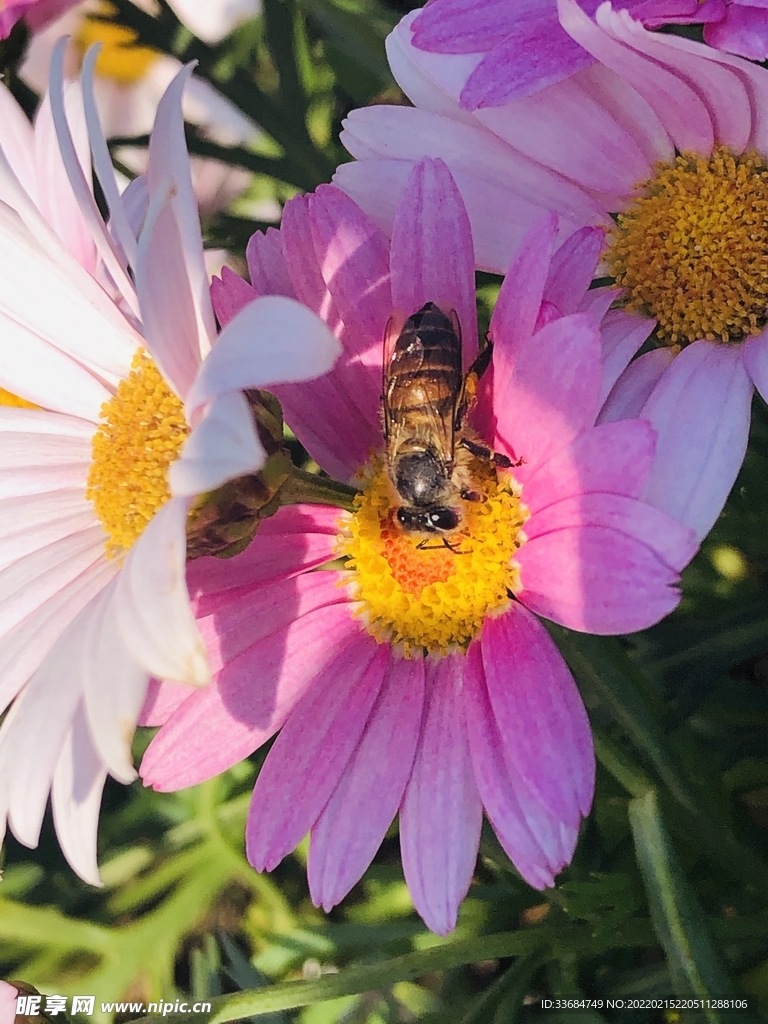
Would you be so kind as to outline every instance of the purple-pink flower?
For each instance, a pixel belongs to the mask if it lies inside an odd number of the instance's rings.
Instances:
[[[409,316],[429,302],[458,315],[467,369],[477,353],[473,244],[469,221],[457,187],[443,162],[424,160],[415,168],[396,210],[391,241],[342,193],[331,185],[286,204],[282,228],[253,236],[248,251],[251,285],[228,272],[214,289],[214,303],[222,323],[258,294],[288,294],[307,304],[333,326],[345,350],[332,372],[311,387],[295,384],[276,388],[288,422],[322,469],[361,488],[354,513],[315,505],[286,506],[265,522],[247,551],[225,563],[206,557],[189,565],[188,582],[214,671],[211,687],[195,692],[178,684],[159,684],[144,711],[145,724],[162,724],[140,768],[146,783],[164,791],[193,785],[232,766],[279,732],[254,789],[246,833],[248,858],[258,870],[271,870],[310,832],[308,875],[312,899],[327,910],[340,901],[366,870],[398,811],[404,872],[416,907],[432,931],[449,933],[475,870],[483,809],[521,875],[538,889],[548,886],[572,857],[580,824],[593,799],[594,759],[589,723],[571,674],[538,616],[597,634],[629,633],[657,621],[677,605],[679,572],[696,550],[691,532],[638,499],[653,459],[654,431],[640,420],[594,426],[605,387],[599,322],[613,295],[587,291],[600,250],[601,232],[585,228],[556,249],[554,217],[537,226],[503,284],[490,327],[493,366],[482,379],[473,421],[477,437],[519,465],[498,471],[489,458],[472,463],[483,497],[462,501],[462,525],[448,545],[428,544],[396,527],[381,422],[382,341],[390,316]],[[346,555],[344,569],[329,564]]]
[[[764,232],[752,226],[763,223],[768,197],[768,72],[762,67],[678,36],[649,32],[626,12],[603,4],[592,21],[575,0],[559,0],[561,22],[568,35],[595,58],[592,65],[533,96],[469,113],[458,102],[475,57],[426,53],[413,46],[413,14],[403,19],[387,40],[391,69],[416,108],[376,106],[351,113],[341,139],[358,161],[340,166],[334,180],[387,230],[409,169],[425,154],[442,157],[451,168],[468,209],[479,267],[503,273],[527,228],[548,208],[558,212],[562,231],[600,222],[608,226],[603,268],[623,288],[626,307],[657,319],[659,347],[631,364],[602,418],[642,415],[657,431],[657,458],[642,497],[704,536],[718,517],[740,469],[746,451],[754,386],[768,398],[768,295],[761,270],[768,255]]]
[[[460,104],[468,110],[502,105],[510,100],[529,96],[591,65],[595,58],[565,31],[558,21],[557,0],[527,0],[522,4],[509,0],[432,0],[414,20],[413,44],[422,50],[443,54],[468,54],[477,59],[461,91]],[[768,10],[763,2],[744,0],[619,0],[613,7],[625,10],[649,29],[675,24],[704,24],[704,39],[710,46],[756,60],[768,59]],[[601,0],[579,0],[581,8],[592,17]]]

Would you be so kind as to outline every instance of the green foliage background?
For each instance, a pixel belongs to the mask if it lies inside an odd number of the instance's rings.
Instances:
[[[657,627],[630,638],[602,639],[551,629],[582,690],[594,730],[599,764],[597,796],[573,861],[553,890],[537,893],[521,880],[487,829],[474,882],[454,935],[442,940],[427,932],[412,908],[400,867],[395,826],[371,868],[344,904],[327,916],[310,906],[305,875],[305,846],[268,877],[256,875],[245,860],[243,834],[249,796],[263,753],[197,789],[171,794],[107,785],[100,832],[103,890],[81,884],[61,858],[49,820],[37,852],[6,840],[4,881],[0,887],[0,977],[23,979],[48,994],[95,994],[95,1024],[102,1024],[101,1001],[212,998],[213,1011],[197,1020],[252,1019],[266,1024],[505,1023],[534,1018],[541,1022],[678,1021],[673,1012],[593,1010],[565,1014],[541,1009],[541,998],[753,995],[757,1000],[740,1021],[768,1015],[768,429],[768,411],[757,397],[748,457],[722,518],[685,574],[681,608]],[[253,173],[252,196],[284,199],[329,179],[336,165],[347,158],[337,141],[342,117],[354,106],[401,99],[387,68],[382,40],[407,7],[370,0],[264,0],[263,14],[213,48],[192,37],[164,3],[152,17],[125,0],[113,0],[112,17],[134,29],[140,42],[199,65],[197,71],[265,129],[257,147],[222,147],[190,128],[190,152],[212,156]],[[207,243],[241,253],[256,224],[234,209],[206,224]],[[20,26],[0,52],[7,82],[31,114],[36,100],[15,74],[26,40]],[[478,295],[486,324],[495,288],[484,278]],[[150,739],[146,729],[136,739],[137,760]],[[713,1022],[725,1015],[711,1008],[697,1015]],[[144,146],[146,138],[114,142]]]

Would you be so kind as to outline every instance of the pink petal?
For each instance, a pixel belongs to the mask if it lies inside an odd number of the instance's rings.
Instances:
[[[768,331],[764,330],[762,334],[747,339],[743,346],[743,359],[745,367],[751,379],[765,401],[768,401]]]
[[[561,316],[579,311],[590,284],[595,274],[605,237],[605,229],[585,226],[567,238],[552,257],[543,297],[557,308]]]
[[[528,342],[535,330],[551,271],[558,220],[555,215],[549,214],[542,218],[528,233],[505,277],[491,318],[489,334],[495,346],[494,359],[494,375],[497,388],[505,387],[513,371],[514,362],[523,344]],[[547,296],[548,300],[557,305],[555,299]]]
[[[295,707],[268,755],[255,786],[246,827],[246,845],[248,860],[259,871],[272,870],[286,854],[292,851],[316,821],[337,785],[358,744],[383,683],[390,655],[388,648],[366,635],[358,634],[339,650]]]
[[[710,113],[697,92],[682,78],[659,66],[616,39],[601,25],[595,24],[581,9],[575,0],[557,0],[561,24],[575,40],[598,60],[618,74],[645,99],[663,123],[678,150],[694,150],[707,153],[711,150],[714,140],[714,127]],[[634,178],[634,183],[642,179],[642,175]]]
[[[524,24],[493,48],[469,76],[461,92],[461,106],[468,110],[497,107],[510,101],[521,100],[556,84],[586,68],[592,63],[593,58],[568,36],[558,25],[554,9],[549,19],[539,26]]]
[[[16,998],[19,992],[15,987],[4,981],[0,981],[0,1024],[14,1024],[16,1013],[15,1014]]]
[[[311,226],[307,197],[297,197],[285,206],[281,231],[286,261],[298,299],[321,316],[333,331],[341,336],[344,350],[332,371],[309,387],[289,384],[271,388],[281,402],[287,422],[319,465],[337,479],[350,480],[368,459],[371,450],[381,447],[381,428],[378,415],[381,385],[381,354],[385,319],[379,336],[371,337],[356,334],[340,321],[338,309],[322,276],[313,238],[319,227]],[[337,224],[327,218],[327,226],[340,237],[328,241],[330,255],[325,265],[329,275],[334,265],[330,257],[344,259],[339,247],[347,243],[355,256],[355,238],[359,242],[356,255],[365,262],[365,253],[370,248],[365,241],[362,214]],[[363,277],[352,271],[358,286],[364,290],[372,286],[362,266]],[[331,189],[325,197],[332,201],[337,190]],[[318,208],[318,223],[323,209],[321,204]],[[341,273],[339,285],[346,274]]]
[[[255,538],[242,554],[228,559],[205,557],[196,559],[187,565],[187,582],[190,593],[197,603],[197,615],[207,615],[206,609],[212,602],[218,605],[218,596],[234,589],[283,580],[328,562],[334,557],[340,519],[343,515],[337,508],[309,505],[281,507],[276,514],[261,522]]]
[[[107,772],[93,745],[86,722],[82,704],[77,709],[54,773],[51,794],[52,809],[57,838],[68,863],[83,880],[94,886],[102,885],[97,862],[97,830],[102,793]]]
[[[505,39],[514,29],[521,16],[527,26],[535,17],[535,11],[527,10],[523,3],[513,9],[505,0],[439,0],[422,8],[413,24],[413,43],[417,48],[439,53],[478,53],[485,52]]]
[[[618,73],[598,62],[579,74],[579,85],[597,102],[607,110],[622,128],[634,141],[648,161],[651,168],[658,161],[672,162],[675,155],[675,148],[666,128],[657,114],[645,98]],[[615,210],[620,207],[609,203],[609,209]]]
[[[454,654],[436,661],[426,660],[427,681],[425,718],[411,776],[405,791],[400,816],[400,840],[404,873],[414,905],[430,930],[443,936],[455,929],[459,905],[469,889],[478,853],[482,815],[482,807],[473,775],[461,696],[465,663],[464,655]]]
[[[518,352],[508,383],[494,381],[493,409],[495,414],[497,439],[516,457],[526,460],[516,474],[523,482],[532,471],[585,430],[593,426],[597,414],[600,383],[600,336],[591,317],[585,314],[574,314],[547,324]]]
[[[228,267],[224,266],[221,272],[221,278],[214,276],[211,282],[211,299],[214,311],[219,322],[222,327],[226,326],[233,317],[250,302],[257,297],[257,291]]]
[[[603,369],[600,402],[602,406],[619,377],[629,364],[632,358],[651,333],[656,324],[655,320],[628,315],[622,309],[608,311],[601,324]]]
[[[748,439],[751,405],[752,385],[743,361],[741,346],[698,341],[684,349],[674,360],[642,409],[641,415],[650,421],[657,432],[656,458],[644,495],[644,499],[692,528],[700,539],[706,535],[722,509],[743,461]]]
[[[573,851],[570,842],[565,843],[556,817],[552,817],[532,796],[505,756],[505,745],[492,710],[485,681],[480,645],[474,643],[468,652],[463,695],[471,754],[478,788],[486,813],[503,847],[522,876],[535,888],[542,889],[552,885],[556,874],[569,862]],[[578,830],[577,825],[563,826],[567,836],[575,841]],[[508,744],[514,744],[518,739],[515,735],[505,737]]]
[[[649,32],[631,18],[628,13],[607,10],[598,12],[597,22],[610,35],[651,59],[655,66],[651,74],[657,74],[655,67],[669,70],[681,81],[692,87],[705,102],[718,143],[727,145],[738,153],[746,147],[751,134],[752,118],[749,93],[742,79],[728,68],[708,59],[708,50],[700,44],[696,52],[665,43],[668,37]],[[656,110],[663,119],[666,115],[660,110]]]
[[[391,305],[393,310],[407,318],[428,302],[436,303],[444,312],[456,310],[461,328],[466,367],[477,352],[477,324],[475,290],[475,263],[471,228],[464,204],[449,169],[442,160],[425,159],[416,165],[400,198],[392,229],[392,240],[389,260],[392,292]]]
[[[424,699],[424,669],[422,660],[405,660],[391,656],[382,688],[359,743],[339,782],[312,829],[308,868],[308,876],[313,902],[328,911],[343,899],[369,866],[398,810],[411,770],[420,733]]]
[[[504,756],[511,772],[550,815],[572,827],[578,827],[579,816],[590,811],[594,787],[594,757],[589,723],[580,696],[565,662],[543,626],[523,607],[514,602],[504,615],[486,619],[480,641],[482,659],[490,702],[503,743]]]
[[[157,727],[165,724],[170,717],[187,698],[198,692],[197,688],[184,684],[150,679],[145,699],[138,718],[138,724],[142,726]]]
[[[692,533],[663,514],[655,516],[653,507],[619,495],[591,494],[557,503],[528,522],[536,534],[517,555],[524,589],[516,596],[526,607],[569,628],[604,635],[632,632],[656,623],[680,602],[678,570],[691,559],[696,547]]]
[[[623,494],[601,493],[588,493],[565,498],[532,515],[526,524],[525,531],[529,543],[562,530],[577,529],[588,526],[602,526],[623,532],[651,548],[664,563],[679,571],[689,562],[697,548],[691,531],[679,523],[669,520],[665,513],[641,501]]]
[[[308,199],[311,234],[320,271],[347,329],[352,332],[351,340],[360,356],[380,343],[392,308],[392,297],[389,276],[389,248],[386,237],[350,198],[333,185],[322,185]]]
[[[192,615],[185,577],[187,500],[173,497],[156,513],[129,552],[119,575],[114,604],[122,637],[128,649],[150,675],[200,685],[209,682],[210,674],[207,656]]]
[[[257,232],[252,235],[246,247],[246,257],[252,286],[259,295],[283,295],[294,298],[296,297],[284,256],[281,233],[278,229],[269,227],[265,233]]]
[[[303,599],[305,577],[301,577],[282,592],[265,588],[260,619],[255,620],[250,605],[243,616],[244,632],[224,634],[215,655],[224,664],[208,688],[200,690],[180,706],[150,744],[139,771],[146,784],[166,792],[198,783],[224,771],[255,750],[282,726],[295,704],[324,670],[337,648],[355,641],[360,631],[346,604],[338,602],[337,574],[315,574],[331,578],[318,584],[326,590],[319,594],[315,580],[309,596]],[[254,629],[252,635],[246,635],[248,612]]]
[[[655,448],[655,434],[648,423],[638,420],[628,420],[621,423],[600,425],[578,436],[572,444],[560,450],[531,474],[525,484],[523,500],[527,508],[534,514],[565,498],[596,491],[625,495],[634,498],[639,498],[650,471]]]
[[[391,226],[397,200],[414,163],[426,156],[445,160],[463,197],[472,227],[477,267],[505,274],[528,229],[540,221],[546,211],[553,210],[561,216],[561,230],[564,236],[583,224],[598,224],[606,221],[605,209],[577,185],[525,156],[476,124],[466,124],[458,119],[415,108],[378,106],[352,112],[344,124],[341,141],[358,160],[338,167],[334,181],[349,194],[386,230]]]
[[[619,377],[604,402],[598,418],[599,424],[634,418],[638,416],[654,389],[670,366],[675,356],[671,349],[664,347],[647,352],[633,361]]]
[[[765,10],[758,6],[753,7],[734,3],[727,6],[723,20],[706,25],[704,32],[704,39],[709,46],[742,56],[757,61],[765,61],[768,57],[768,21]]]

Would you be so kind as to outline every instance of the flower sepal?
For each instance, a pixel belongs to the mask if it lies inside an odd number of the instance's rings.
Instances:
[[[290,455],[283,442],[283,419],[280,402],[268,392],[250,389],[246,394],[260,441],[267,455],[266,463],[259,472],[230,480],[215,490],[202,495],[192,504],[187,521],[187,556],[189,560],[208,555],[223,558],[233,557],[246,549],[255,536],[260,520],[273,515],[280,506],[279,491],[291,475],[293,468]]]

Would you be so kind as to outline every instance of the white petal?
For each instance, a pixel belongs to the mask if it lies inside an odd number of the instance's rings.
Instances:
[[[96,266],[96,250],[91,234],[67,175],[54,125],[51,109],[50,97],[46,94],[37,112],[35,120],[35,148],[38,207],[72,254],[89,273],[93,274]],[[91,171],[90,154],[79,83],[71,82],[64,89],[64,103],[78,162],[83,174],[90,180]]]
[[[52,789],[52,806],[55,828],[60,845],[69,864],[83,880],[95,886],[102,885],[97,862],[97,831],[101,799],[107,771],[92,744],[81,703],[77,709],[54,773]]]
[[[120,573],[115,599],[115,605],[124,642],[151,675],[202,686],[209,681],[210,673],[206,651],[196,627],[190,604],[186,581],[186,523],[188,500],[181,498],[172,498],[159,510],[130,551]]]
[[[36,845],[55,768],[65,744],[77,708],[82,696],[84,644],[89,618],[94,614],[99,601],[98,595],[81,612],[55,644],[14,705],[11,713],[0,731],[0,763],[9,774],[9,818],[12,829],[19,841],[32,848]]]
[[[32,199],[36,200],[36,191],[33,130],[26,116],[8,88],[4,84],[0,84],[0,122],[2,126],[2,149],[9,163],[19,180],[24,182]],[[10,202],[15,190],[6,188],[0,180],[0,201]]]
[[[228,35],[237,24],[258,15],[261,6],[258,0],[201,0],[169,0],[169,5],[174,11],[179,19],[199,38],[208,44],[215,44]]]
[[[86,715],[98,754],[118,781],[130,783],[137,775],[132,762],[131,745],[139,713],[143,704],[149,679],[147,672],[126,647],[121,634],[114,599],[117,583],[116,579],[109,587],[99,605],[99,613],[91,617],[86,642],[88,656],[85,662],[84,686]]]
[[[82,420],[43,411],[0,407],[0,500],[15,497],[25,497],[66,488],[78,489],[84,494],[90,461],[92,425]]]
[[[56,44],[51,58],[50,93],[51,109],[62,158],[73,190],[94,242],[107,270],[118,287],[126,303],[133,313],[138,314],[138,305],[134,287],[111,236],[107,230],[90,187],[81,167],[67,117],[64,101],[64,56],[68,40],[64,38]]]
[[[165,194],[170,187],[172,194],[171,209],[179,240],[179,250],[175,257],[182,260],[196,323],[196,340],[200,355],[204,357],[216,337],[215,323],[210,299],[208,278],[204,260],[200,224],[190,171],[189,159],[186,148],[181,103],[183,91],[192,68],[188,65],[178,73],[160,101],[150,142],[147,176],[151,204],[156,194]],[[161,280],[155,283],[155,287],[163,287]]]
[[[104,554],[104,535],[100,526],[95,526],[55,542],[18,560],[0,572],[0,636],[4,636],[15,626],[61,589],[90,568]]]
[[[82,489],[69,489],[56,491],[31,497],[25,495],[0,502],[0,569],[25,556],[50,544],[94,525],[93,505],[85,499]]]
[[[141,339],[96,282],[79,265],[73,257],[62,249],[60,260],[56,261],[40,247],[16,213],[0,203],[0,265],[4,268],[0,278],[0,323],[5,343],[3,365],[13,357],[12,372],[24,373],[31,389],[38,377],[49,398],[44,404],[94,420],[98,419],[98,404],[110,395],[95,377],[88,392],[88,368],[112,385],[128,375],[135,350]],[[76,364],[67,370],[63,358],[54,359],[51,348],[68,357]],[[71,381],[80,393],[67,402],[66,389]],[[58,374],[64,374],[57,393]],[[80,411],[87,399],[88,410]],[[20,346],[30,351],[16,351]],[[14,332],[12,344],[8,334]]]
[[[328,371],[341,353],[340,343],[324,322],[304,306],[292,299],[282,296],[266,296],[249,303],[228,323],[202,367],[187,400],[188,420],[195,423],[195,412],[200,406],[227,391],[266,387],[273,384],[313,379]]]
[[[53,645],[88,602],[100,592],[116,574],[118,566],[103,556],[69,584],[65,585],[46,601],[38,606],[21,622],[0,639],[0,710],[4,710],[40,666]]]
[[[138,232],[131,229],[126,210],[117,187],[115,172],[107,144],[102,131],[96,107],[93,86],[94,66],[98,57],[100,48],[95,46],[89,50],[84,59],[82,73],[82,95],[88,136],[93,154],[94,165],[110,214],[109,226],[122,251],[126,262],[135,267],[136,255],[136,239]]]
[[[214,490],[228,480],[259,471],[266,459],[266,454],[258,437],[249,403],[241,391],[226,393],[210,402],[203,418],[192,431],[183,448],[179,459],[171,466],[170,481],[173,494],[179,496],[192,496]]]

